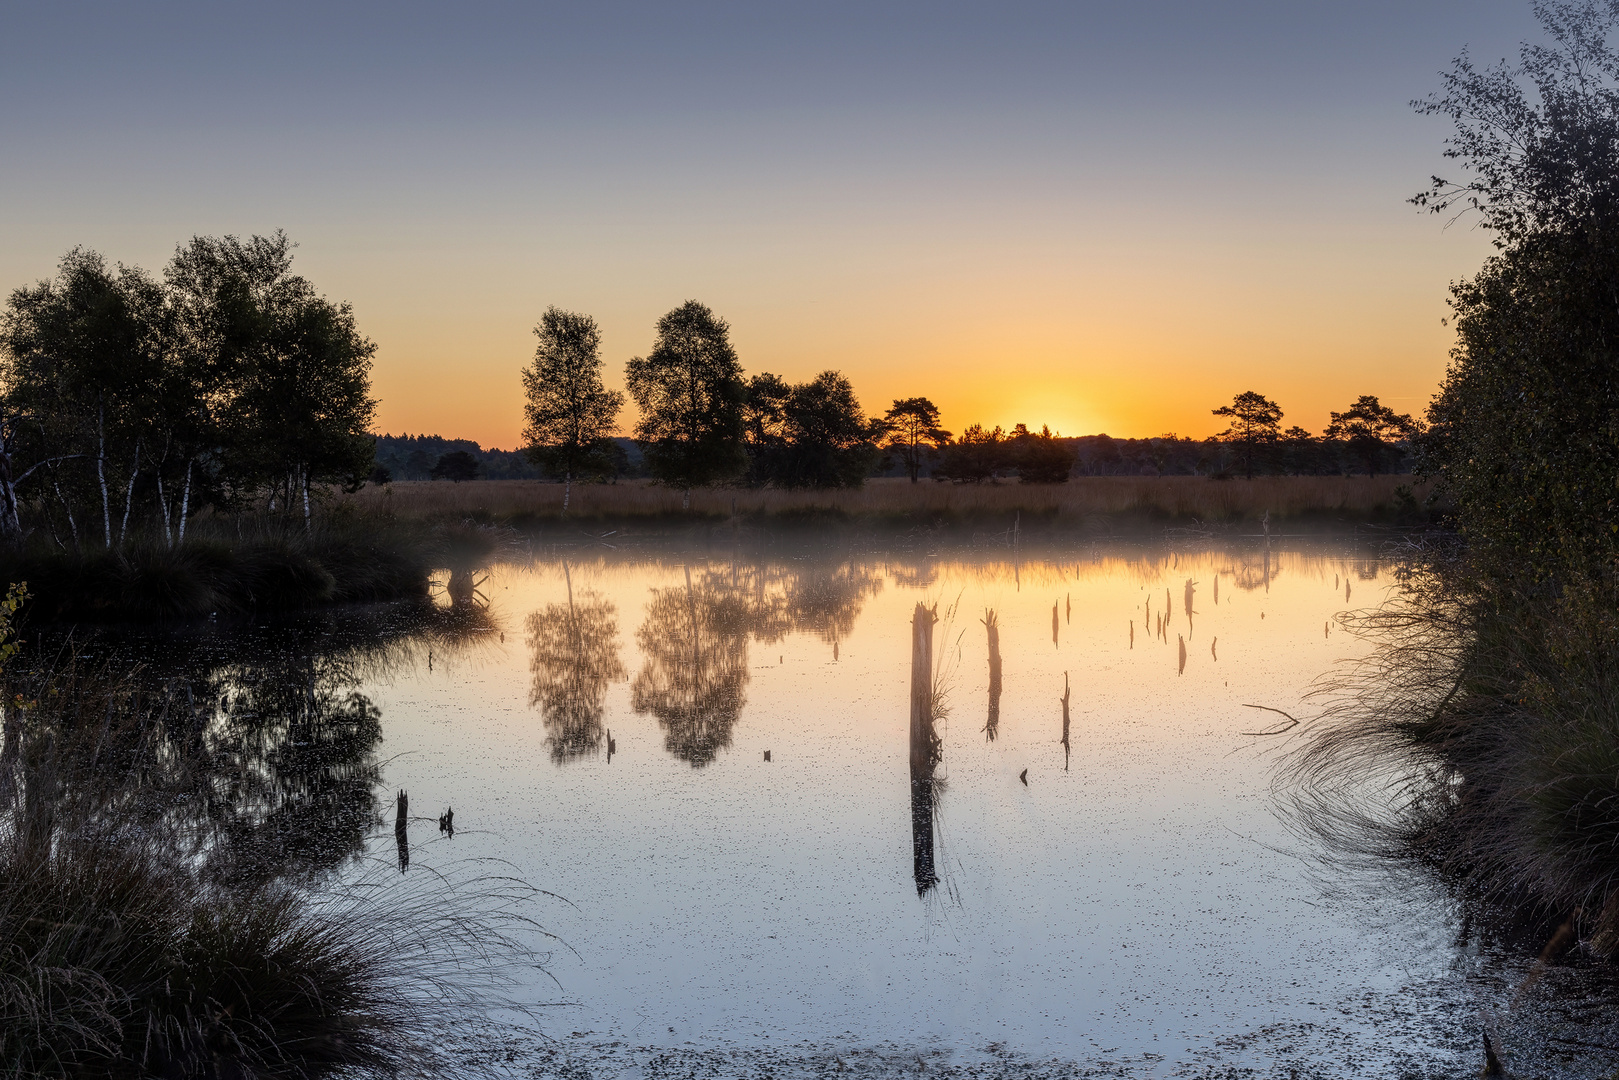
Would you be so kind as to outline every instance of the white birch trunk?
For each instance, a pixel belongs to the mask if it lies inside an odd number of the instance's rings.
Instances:
[[[191,479],[192,465],[192,460],[188,459],[177,525],[178,542],[183,543],[185,533],[188,510],[189,491]]]
[[[53,488],[63,506],[70,528],[70,534],[74,541],[76,550],[79,545],[79,539],[76,528],[76,523],[71,511],[71,507],[60,491],[59,483],[55,477],[53,467],[52,474],[52,480]]]
[[[99,407],[98,412],[98,436],[97,475],[103,507],[104,535],[105,546],[110,549],[112,545],[110,525],[110,503],[105,476],[105,446],[104,423],[104,407]]]
[[[0,477],[0,537],[9,540],[20,540],[22,534],[15,487],[10,478],[9,469],[4,469],[4,475]]]
[[[141,445],[139,440],[137,440],[132,468],[132,473],[126,488],[126,500],[120,528],[119,545],[123,546],[127,539],[127,528],[132,505],[133,491],[138,474]]]
[[[163,482],[161,464],[156,475],[157,492],[160,510],[160,519],[162,524],[166,546],[172,549],[174,545],[169,508],[166,501],[166,495]]]
[[[22,535],[10,451],[12,446],[10,425],[0,430],[0,538],[8,540],[20,540]]]

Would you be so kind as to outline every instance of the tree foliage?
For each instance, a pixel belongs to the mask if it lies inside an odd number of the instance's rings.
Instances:
[[[576,602],[569,576],[569,603],[550,605],[529,615],[526,623],[531,675],[530,706],[540,709],[552,760],[560,764],[599,750],[603,740],[603,714],[607,687],[624,676],[617,638],[618,631],[615,605],[592,590],[583,590]]]
[[[1615,220],[1619,211],[1619,56],[1608,43],[1619,13],[1616,0],[1537,0],[1532,9],[1551,42],[1522,45],[1516,65],[1505,62],[1479,70],[1465,51],[1442,76],[1442,91],[1412,104],[1422,114],[1448,117],[1455,127],[1443,155],[1461,166],[1463,178],[1435,177],[1411,202],[1436,213],[1477,214],[1503,249],[1530,238]]]
[[[1007,435],[999,426],[986,430],[981,424],[975,423],[966,428],[959,437],[941,449],[938,461],[933,470],[934,477],[961,482],[979,483],[994,477],[998,471],[1010,465],[1010,448]]]
[[[1396,413],[1373,395],[1361,395],[1349,409],[1343,412],[1332,412],[1330,422],[1325,434],[1328,439],[1344,441],[1353,455],[1358,459],[1368,474],[1374,476],[1382,469],[1391,449],[1391,444],[1409,442],[1417,433],[1416,424],[1409,415]]]
[[[307,520],[311,485],[362,482],[372,464],[370,369],[374,346],[358,332],[351,308],[326,301],[307,280],[291,273],[291,241],[279,232],[269,237],[198,237],[179,248],[160,282],[137,268],[110,265],[96,253],[77,248],[64,257],[54,278],[13,291],[0,318],[0,535],[14,539],[22,533],[17,486],[31,480],[21,495],[60,542],[118,545],[143,524],[156,524],[171,543],[183,537],[186,517],[208,504],[231,508],[262,502],[290,512],[300,499]]]
[[[1015,427],[1011,439],[1011,458],[1018,470],[1020,484],[1054,484],[1066,482],[1075,459],[1075,453],[1044,425],[1039,433],[1030,432],[1024,425],[1020,424]]]
[[[729,325],[698,301],[689,301],[658,319],[654,346],[647,356],[631,358],[626,368],[626,384],[642,415],[634,431],[652,477],[684,491],[736,478],[744,473],[748,463],[743,440],[743,403],[746,392],[740,364],[729,339]]]
[[[879,454],[874,441],[882,434],[882,424],[866,419],[849,380],[837,371],[824,371],[809,382],[792,386],[769,372],[750,379],[743,412],[750,460],[749,475],[751,482],[786,488],[844,488],[861,486]]]
[[[912,482],[917,483],[924,460],[948,444],[951,432],[940,428],[940,413],[936,405],[923,396],[904,399],[896,399],[882,418],[889,438],[887,448],[899,456]]]
[[[1252,390],[1235,395],[1232,404],[1212,410],[1212,415],[1230,418],[1230,425],[1216,437],[1237,446],[1244,474],[1251,479],[1260,465],[1262,455],[1275,444],[1279,436],[1279,424],[1284,412],[1277,404]]]
[[[527,399],[525,409],[527,424],[524,433],[527,455],[551,475],[561,477],[570,485],[574,477],[597,477],[613,472],[612,438],[624,394],[606,388],[601,379],[600,332],[592,317],[564,311],[550,306],[533,332],[540,340],[532,363],[522,374]]]
[[[1549,573],[1603,566],[1611,573],[1619,548],[1615,477],[1619,475],[1619,351],[1619,80],[1619,56],[1608,42],[1619,20],[1619,4],[1589,0],[1549,0],[1534,8],[1550,42],[1523,46],[1517,63],[1478,71],[1464,54],[1446,77],[1442,94],[1416,105],[1421,111],[1449,116],[1456,127],[1446,152],[1471,176],[1454,182],[1438,178],[1412,201],[1435,210],[1475,210],[1501,250],[1474,277],[1451,290],[1457,337],[1444,383],[1429,411],[1430,430],[1423,440],[1424,465],[1456,499],[1460,525],[1478,552]]]
[[[481,464],[476,457],[464,450],[455,450],[440,456],[430,471],[430,478],[434,480],[446,479],[456,483],[477,479]]]

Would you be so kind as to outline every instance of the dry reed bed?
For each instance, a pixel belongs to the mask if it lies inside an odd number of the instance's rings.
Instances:
[[[1223,481],[1193,476],[1163,477],[1084,477],[1059,485],[911,483],[904,479],[878,478],[855,490],[788,491],[734,488],[699,489],[691,492],[691,513],[709,516],[767,516],[828,511],[853,516],[991,516],[1023,511],[1073,517],[1138,514],[1210,521],[1293,517],[1324,513],[1375,514],[1397,504],[1396,487],[1410,486],[1420,502],[1428,487],[1409,476],[1349,477],[1272,477]],[[401,481],[337,498],[367,511],[385,511],[404,517],[486,513],[499,517],[560,515],[563,485],[532,481],[498,480],[465,482]],[[682,492],[642,480],[608,485],[575,485],[571,514],[584,517],[680,515]]]

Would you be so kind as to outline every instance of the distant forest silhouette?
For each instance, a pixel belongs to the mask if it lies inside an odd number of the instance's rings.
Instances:
[[[1054,441],[1068,456],[1070,476],[1192,476],[1233,477],[1243,475],[1237,447],[1217,437],[1199,439],[1171,434],[1146,438],[1115,438],[1104,433],[1073,437],[1054,436]],[[386,480],[433,480],[433,468],[447,453],[469,453],[478,462],[477,480],[545,480],[546,471],[529,460],[523,451],[482,447],[477,441],[430,435],[383,435],[377,437],[376,462]],[[1348,475],[1368,472],[1361,451],[1343,440],[1305,434],[1279,437],[1261,448],[1254,475]],[[1403,474],[1412,471],[1414,455],[1403,441],[1390,441],[1379,447],[1377,474]],[[948,452],[963,443],[956,440],[923,458],[919,472],[922,479],[955,480]],[[638,447],[631,437],[615,437],[626,458],[624,468],[610,479],[645,479],[648,475]],[[906,476],[906,465],[901,459],[878,460],[869,474],[870,478]],[[1015,463],[1001,461],[983,479],[1018,479],[1019,473]]]

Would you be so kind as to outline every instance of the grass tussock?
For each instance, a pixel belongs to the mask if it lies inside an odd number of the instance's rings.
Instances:
[[[1214,522],[1258,521],[1268,512],[1273,520],[1328,515],[1388,519],[1411,514],[1427,494],[1426,486],[1408,476],[1263,477],[1252,480],[1217,481],[1195,476],[1085,477],[1054,485],[911,483],[907,479],[877,478],[856,489],[790,491],[770,489],[711,488],[691,491],[691,516],[770,518],[811,521],[883,518],[991,517],[1019,512],[1078,521],[1103,516]],[[410,481],[367,487],[342,499],[364,512],[380,512],[410,519],[480,515],[506,520],[559,518],[563,485],[531,481],[501,480],[459,483]],[[569,515],[574,518],[645,518],[681,515],[682,492],[642,480],[608,485],[575,485]]]
[[[1328,707],[1292,763],[1298,821],[1344,855],[1411,860],[1435,869],[1463,900],[1542,925],[1573,917],[1581,938],[1601,955],[1619,955],[1619,617],[1613,581],[1481,587],[1457,561],[1442,566],[1426,559],[1410,576],[1406,592],[1381,610],[1352,617],[1351,628],[1374,641],[1371,657],[1323,688]]]
[[[267,874],[248,887],[229,887],[207,872],[210,837],[180,828],[172,812],[180,794],[203,798],[207,784],[182,749],[151,731],[156,720],[136,684],[68,668],[8,682],[0,754],[0,1078],[278,1078],[461,1075],[466,1067],[446,1059],[447,1033],[503,1001],[517,969],[535,958],[521,939],[533,926],[519,911],[535,891],[509,879],[464,874],[400,876],[380,870],[354,884],[314,893]]]

